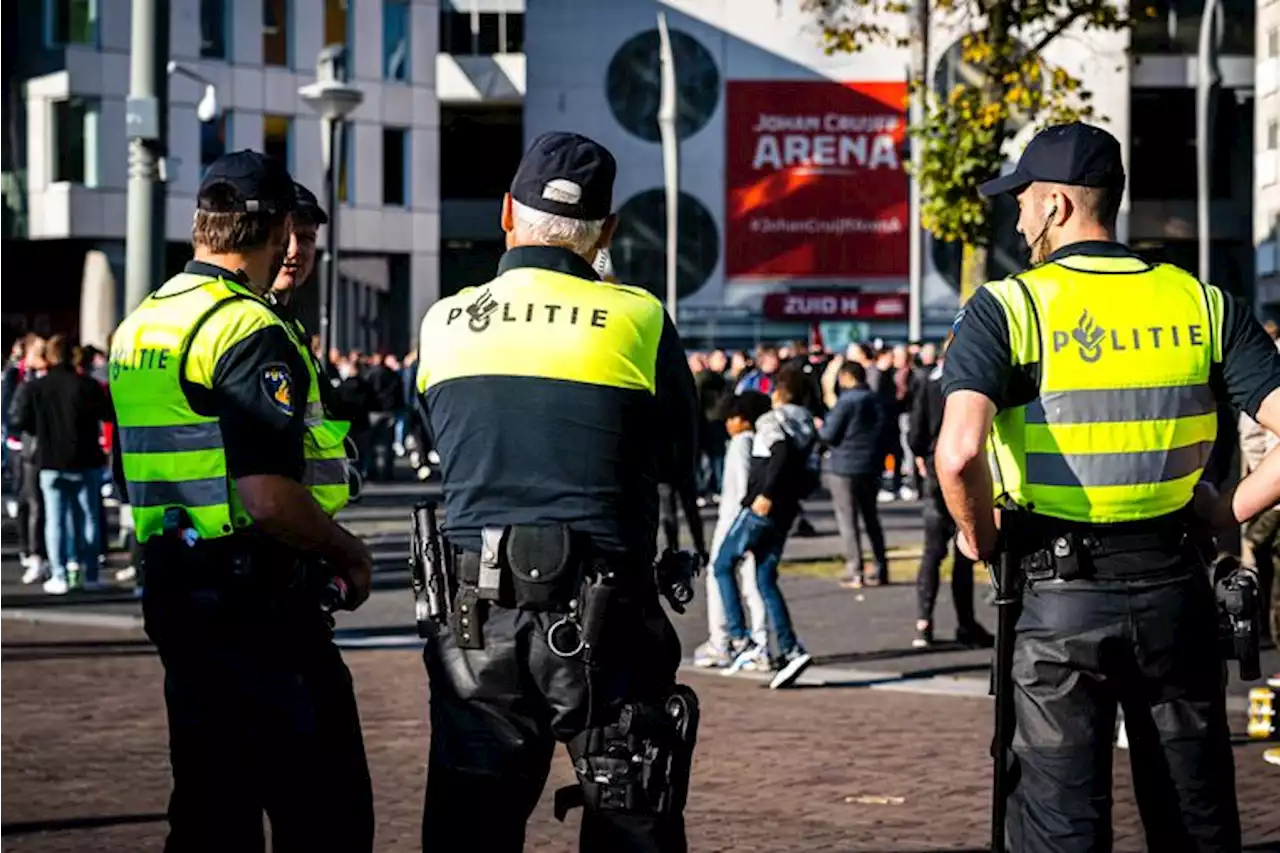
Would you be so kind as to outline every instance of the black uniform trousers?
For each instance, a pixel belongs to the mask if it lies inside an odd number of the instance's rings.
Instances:
[[[622,704],[650,700],[660,704],[671,693],[681,654],[678,639],[652,588],[611,609],[598,646],[601,660],[589,672],[581,657],[559,658],[548,649],[547,629],[561,617],[489,604],[483,625],[484,649],[459,649],[449,628],[437,627],[424,652],[430,687],[430,752],[422,831],[423,851],[480,851],[498,853],[523,850],[526,824],[546,783],[556,742],[566,743],[585,729],[615,723]],[[687,848],[682,814],[655,817],[585,807],[582,818],[579,849],[593,853],[683,853]],[[570,756],[576,759],[576,745],[569,745]]]
[[[1225,700],[1225,667],[1216,642],[1216,603],[1205,571],[1195,556],[1152,554],[1152,563],[1165,565],[1158,573],[1109,580],[1102,563],[1092,579],[1030,581],[1024,591],[1013,654],[1016,771],[1009,818],[1011,849],[1025,853],[1105,853],[1111,849],[1112,763],[1117,707],[1123,707],[1137,800],[1150,850],[1162,853],[1240,851],[1241,838]]]
[[[174,786],[168,809],[170,828],[165,853],[264,851],[263,813],[269,818],[273,851],[372,851],[374,830],[372,792],[351,676],[332,641],[329,623],[313,596],[265,594],[257,578],[226,579],[226,566],[203,565],[192,549],[151,539],[142,548],[147,580],[143,600],[146,631],[158,648],[164,667]]]

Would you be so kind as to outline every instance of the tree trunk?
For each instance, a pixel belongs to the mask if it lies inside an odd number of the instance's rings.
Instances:
[[[962,306],[988,279],[987,271],[988,263],[988,248],[983,245],[963,245],[960,284],[960,299]]]

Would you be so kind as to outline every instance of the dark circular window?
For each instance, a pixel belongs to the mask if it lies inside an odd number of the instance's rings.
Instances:
[[[609,105],[617,121],[632,134],[648,141],[660,141],[657,119],[661,93],[659,53],[660,36],[656,29],[639,34],[623,44],[611,60],[606,77],[606,94]],[[712,116],[719,98],[720,82],[715,63],[710,53],[694,38],[678,30],[671,30],[670,35],[676,76],[677,106],[676,130],[679,138],[684,139],[700,130]]]
[[[665,190],[651,189],[633,196],[618,210],[619,224],[611,245],[611,255],[621,283],[644,287],[666,302],[666,221]],[[711,214],[696,198],[682,192],[678,201],[678,253],[677,292],[681,299],[696,293],[705,283],[718,262],[719,235]]]

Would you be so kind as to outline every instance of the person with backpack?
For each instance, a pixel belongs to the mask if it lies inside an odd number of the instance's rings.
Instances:
[[[765,604],[767,619],[779,646],[776,661],[780,667],[770,684],[772,690],[791,686],[813,660],[794,632],[788,609],[778,585],[778,568],[787,537],[802,498],[814,488],[814,473],[809,463],[817,439],[812,414],[796,401],[804,399],[809,379],[802,371],[787,367],[777,374],[771,396],[773,408],[756,420],[747,489],[739,514],[725,536],[714,561],[713,572],[718,581],[734,661],[725,671],[732,674],[747,668],[756,668],[769,651],[752,639],[745,621],[736,574],[737,564],[749,553],[755,558],[757,585]]]

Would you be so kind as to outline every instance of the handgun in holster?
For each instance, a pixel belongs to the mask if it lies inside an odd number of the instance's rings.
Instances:
[[[427,624],[447,625],[452,599],[450,571],[446,563],[451,551],[441,536],[436,516],[436,505],[432,502],[419,502],[412,511],[411,527],[410,569],[415,602],[415,617],[419,636],[425,638],[431,634]]]
[[[1242,565],[1234,555],[1222,554],[1213,563],[1214,586],[1219,615],[1219,646],[1224,659],[1238,661],[1239,675],[1242,681],[1252,681],[1261,678],[1259,653],[1261,609],[1258,578],[1254,571]]]

